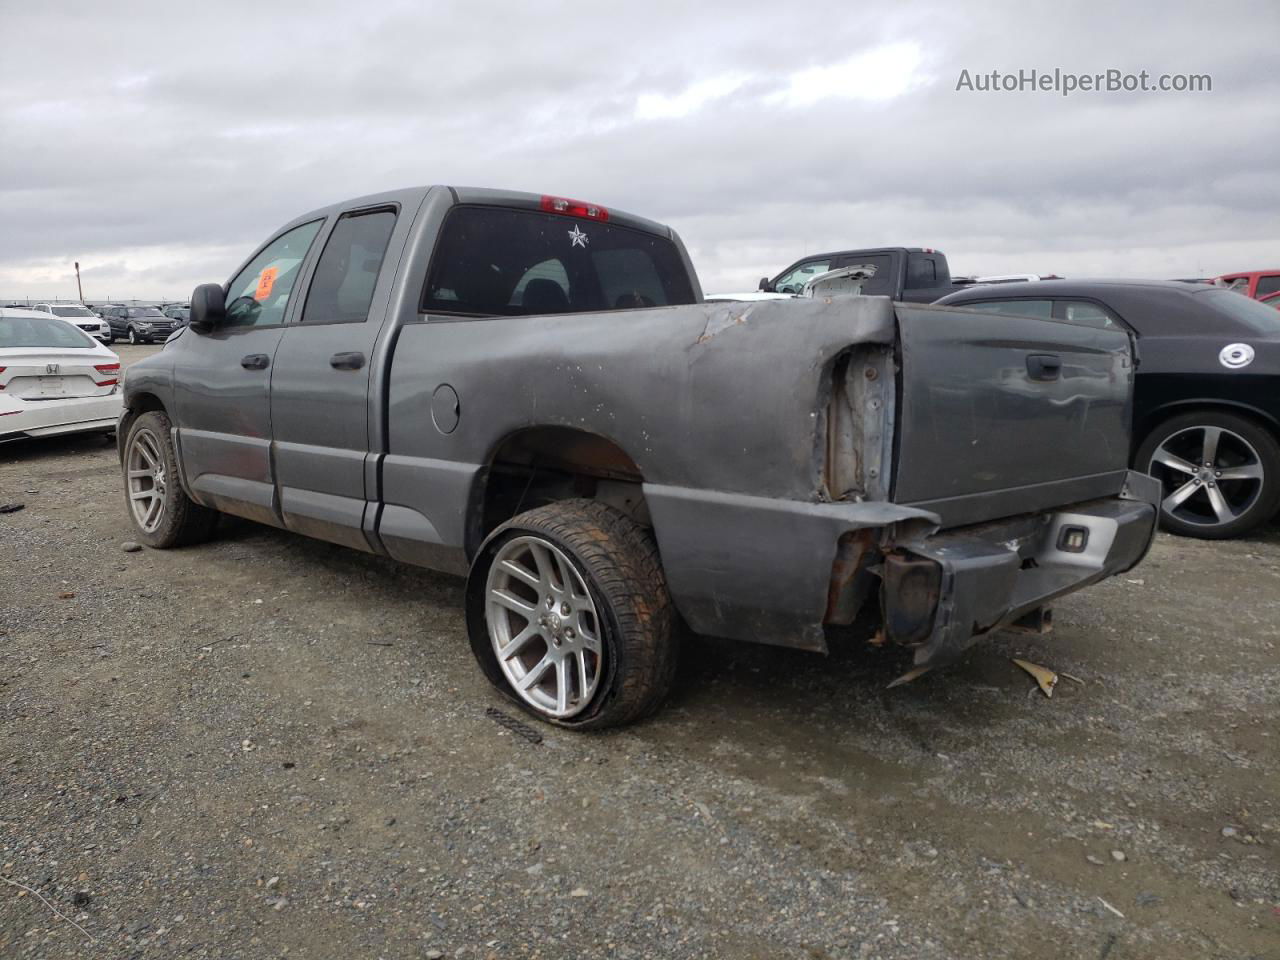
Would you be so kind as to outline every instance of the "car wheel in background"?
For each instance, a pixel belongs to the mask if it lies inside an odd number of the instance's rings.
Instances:
[[[1167,530],[1180,535],[1209,539],[1224,539],[1242,535],[1273,518],[1280,507],[1280,444],[1270,430],[1247,418],[1213,409],[1177,415],[1154,428],[1138,450],[1134,465],[1162,481],[1161,525]]]
[[[130,326],[128,329],[128,342],[132,345],[138,345],[141,341],[138,339],[136,331],[134,327]]]
[[[155,548],[164,549],[203,541],[211,535],[217,518],[217,513],[190,500],[181,486],[168,418],[161,410],[140,415],[130,427],[124,449],[123,467],[126,504],[138,538],[142,543]]]
[[[675,614],[652,533],[620,511],[592,500],[556,502],[521,514],[494,530],[477,554],[467,582],[466,611],[471,647],[486,677],[525,710],[546,722],[577,729],[594,729],[625,724],[653,712],[671,689],[677,661]]]

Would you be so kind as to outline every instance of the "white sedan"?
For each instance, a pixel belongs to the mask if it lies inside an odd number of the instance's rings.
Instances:
[[[114,430],[122,407],[120,387],[121,366],[117,355],[65,320],[41,312],[0,308],[0,441],[68,433]]]
[[[108,345],[114,341],[109,324],[100,316],[81,304],[41,303],[35,305],[34,310],[62,318],[97,339]]]

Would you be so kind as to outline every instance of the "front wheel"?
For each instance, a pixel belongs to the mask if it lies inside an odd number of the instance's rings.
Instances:
[[[627,724],[655,710],[669,691],[674,678],[677,656],[674,612],[655,543],[649,531],[618,510],[588,499],[553,503],[516,516],[493,532],[476,556],[467,584],[467,623],[473,652],[489,680],[527,712],[550,723],[577,729],[592,729]]]
[[[128,328],[128,342],[132,345],[138,345],[140,341],[135,330],[132,326]]]
[[[190,500],[181,486],[168,417],[161,411],[151,411],[138,417],[131,426],[126,440],[123,464],[126,501],[137,538],[150,547],[164,549],[203,541],[211,535],[218,513]]]
[[[1178,415],[1162,423],[1150,433],[1137,452],[1134,465],[1162,482],[1161,524],[1166,529],[1176,534],[1206,539],[1225,539],[1243,535],[1271,519],[1280,507],[1280,445],[1274,435],[1250,419],[1223,412],[1209,410]]]

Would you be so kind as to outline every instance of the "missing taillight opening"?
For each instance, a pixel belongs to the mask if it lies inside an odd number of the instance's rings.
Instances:
[[[542,196],[540,205],[542,210],[552,213],[589,219],[604,222],[609,221],[609,214],[607,209],[601,206],[571,199],[551,196]]]

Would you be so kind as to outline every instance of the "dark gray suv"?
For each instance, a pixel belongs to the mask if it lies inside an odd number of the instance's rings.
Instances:
[[[103,317],[109,325],[113,339],[127,339],[131,344],[162,342],[181,324],[163,313],[157,306],[111,306],[103,309]]]

